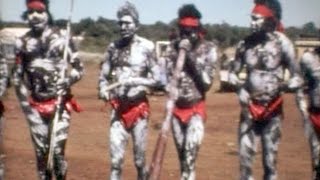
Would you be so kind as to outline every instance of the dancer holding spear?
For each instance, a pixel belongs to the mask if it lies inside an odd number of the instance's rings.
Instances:
[[[16,41],[16,58],[13,77],[17,96],[23,111],[29,124],[30,131],[36,154],[39,179],[52,179],[53,172],[58,180],[66,179],[67,167],[67,163],[65,157],[65,148],[68,136],[68,132],[70,124],[70,114],[72,110],[79,111],[81,110],[71,94],[71,86],[81,79],[83,72],[83,65],[78,57],[76,48],[69,35],[70,30],[67,31],[53,26],[53,21],[49,9],[49,2],[46,0],[26,0],[27,11],[23,12],[23,18],[28,21],[31,30]],[[50,155],[49,151],[53,152]]]

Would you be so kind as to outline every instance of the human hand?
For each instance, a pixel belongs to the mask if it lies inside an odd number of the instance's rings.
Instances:
[[[173,100],[177,100],[179,93],[177,87],[173,86],[170,82],[165,88],[165,89],[168,93],[169,94],[169,98],[171,98]]]
[[[296,76],[292,77],[290,80],[289,78],[288,84],[289,85],[287,85],[290,90],[294,90],[299,88],[303,85],[303,81],[300,77]]]
[[[140,77],[129,77],[120,81],[121,85],[128,86],[134,86],[143,85],[147,86],[151,83],[149,83],[149,79],[148,78]]]
[[[127,86],[132,86],[137,85],[137,79],[132,77],[127,77],[129,78],[122,79],[120,82],[122,85]]]
[[[182,39],[179,43],[179,49],[183,49],[187,51],[190,51],[192,46],[192,45],[189,39]]]
[[[239,79],[237,75],[233,73],[229,73],[228,78],[228,82],[233,85],[238,85],[239,83]]]
[[[101,99],[107,101],[109,101],[111,98],[110,99],[111,95],[110,97],[110,92],[103,89],[99,92],[99,95],[98,93],[99,99]]]
[[[67,78],[66,78],[62,80],[58,80],[57,83],[56,88],[57,86],[57,94],[60,95],[65,95],[67,91],[67,89],[69,89],[71,84],[69,79]]]
[[[246,90],[242,88],[241,88],[238,93],[238,97],[239,97],[240,104],[244,105],[248,105],[250,101],[250,95],[247,90]]]

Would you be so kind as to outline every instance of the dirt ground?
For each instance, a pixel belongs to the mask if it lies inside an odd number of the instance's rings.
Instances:
[[[108,179],[110,167],[110,161],[108,149],[109,106],[105,106],[104,103],[97,99],[97,84],[98,64],[86,64],[86,73],[83,79],[78,83],[74,89],[74,93],[78,100],[85,110],[81,114],[73,113],[69,138],[66,152],[69,165],[68,180],[95,180]],[[237,130],[238,124],[239,108],[236,95],[233,93],[218,93],[211,90],[207,95],[207,106],[208,118],[205,127],[205,137],[199,153],[196,167],[197,179],[204,180],[215,180],[238,179],[239,174],[237,150]],[[37,178],[34,152],[31,141],[27,123],[17,103],[13,89],[8,90],[8,95],[4,100],[6,108],[4,127],[4,143],[5,179],[10,180],[32,180]],[[301,180],[310,179],[311,175],[311,168],[309,151],[309,147],[303,133],[302,122],[299,114],[295,106],[294,99],[292,94],[285,94],[285,119],[283,123],[282,134],[283,134],[279,150],[278,163],[279,179],[288,180]],[[152,111],[149,127],[149,131],[147,157],[148,164],[150,163],[151,157],[159,131],[156,127],[161,123],[164,117],[164,112],[165,96],[149,96]],[[172,138],[170,138],[167,146],[161,179],[166,180],[171,180],[179,179],[179,167],[176,153]],[[126,157],[123,169],[123,179],[126,180],[136,179],[136,171],[133,162],[131,140],[126,152]],[[257,180],[262,179],[262,175],[261,150],[259,145],[259,150],[257,154],[254,166],[254,175]]]

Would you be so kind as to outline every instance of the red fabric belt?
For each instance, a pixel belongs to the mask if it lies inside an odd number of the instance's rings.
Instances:
[[[41,116],[43,116],[47,117],[52,115],[55,113],[56,107],[57,99],[52,99],[45,101],[38,102],[32,99],[30,99],[29,102],[32,107],[38,111]],[[75,112],[79,112],[83,111],[78,102],[72,97],[66,100],[64,104],[68,112],[71,112],[73,109]]]
[[[249,104],[249,110],[251,114],[253,117],[253,119],[258,121],[260,120],[264,120],[274,113],[275,113],[282,109],[281,108],[282,106],[283,100],[284,99],[280,96],[273,100],[268,104],[267,105],[263,105],[253,102]]]
[[[187,124],[188,124],[191,118],[194,114],[199,114],[202,118],[204,121],[206,118],[206,114],[205,101],[203,100],[199,102],[190,107],[184,108],[180,108],[176,106],[173,111],[173,113],[182,123]]]
[[[122,122],[126,129],[131,129],[135,124],[138,120],[140,118],[147,118],[150,113],[150,109],[149,104],[147,100],[144,100],[140,102],[133,104],[128,105],[127,103],[122,103],[118,100],[116,99],[114,99],[110,101],[111,106],[118,112],[121,118],[121,122]]]

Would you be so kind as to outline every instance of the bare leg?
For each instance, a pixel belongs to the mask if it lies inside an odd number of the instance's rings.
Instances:
[[[253,127],[253,123],[251,119],[251,117],[248,111],[243,109],[241,113],[239,128],[239,135],[238,139],[239,143],[239,148],[240,168],[240,180],[253,180],[252,171],[252,167],[254,156],[256,152],[256,136]]]
[[[31,136],[35,150],[37,161],[37,166],[39,177],[42,180],[50,180],[52,177],[52,172],[48,172],[46,169],[47,158],[46,157],[48,151],[49,143],[48,135],[49,129],[49,125],[47,120],[41,118],[37,112],[31,108],[30,109],[30,110],[26,116],[29,123],[30,130]]]
[[[4,169],[3,154],[4,153],[3,150],[3,125],[4,119],[3,114],[4,113],[0,112],[0,180],[2,180],[4,177]]]
[[[320,163],[319,165],[320,157],[320,147],[319,138],[320,138],[315,131],[313,125],[310,120],[309,117],[308,107],[306,99],[304,98],[304,94],[302,90],[299,90],[296,95],[296,101],[302,117],[304,127],[304,131],[305,135],[309,142],[310,150],[311,154],[312,174],[312,179],[316,179],[317,175],[319,180],[320,180]],[[319,104],[318,98],[314,98],[313,100],[315,103],[313,104]],[[320,96],[315,96],[318,97]],[[318,171],[318,176],[317,174]]]
[[[305,134],[309,142],[310,149],[311,155],[312,173],[312,175],[313,179],[317,179],[317,175],[319,180],[320,180],[320,158],[320,147],[319,138],[314,130],[313,126],[308,118],[303,117],[304,128]]]
[[[46,156],[48,151],[49,143],[48,135],[49,127],[48,121],[47,119],[43,119],[36,110],[31,107],[28,101],[28,95],[27,90],[25,86],[21,86],[20,89],[16,89],[16,91],[19,101],[21,107],[28,122],[31,136],[35,150],[36,156],[38,173],[39,177],[40,180],[46,180],[51,179],[52,175],[51,173],[46,171],[46,164],[47,160]]]
[[[134,148],[133,146],[134,154],[134,159],[135,165],[137,169],[138,175],[137,179],[139,180],[143,180],[146,178],[145,161],[146,142],[147,134],[147,119],[140,119],[135,126],[132,131],[133,141]]]
[[[269,120],[267,120],[266,125],[263,129],[262,132],[261,136],[263,155],[264,175],[264,180],[276,180],[277,178],[277,171],[276,167],[277,161],[278,146],[281,136],[281,115],[278,115]]]
[[[126,146],[128,142],[129,135],[128,133],[122,124],[119,120],[114,111],[113,111],[111,116],[110,137],[110,147],[111,163],[111,167],[110,180],[117,180],[121,179],[122,165],[123,165],[125,150]]]
[[[195,164],[197,156],[204,134],[204,130],[203,119],[198,115],[194,115],[190,120],[189,124],[185,125],[181,124],[178,119],[173,118],[173,128],[174,138],[177,149],[179,156],[181,172],[181,179],[184,180],[194,180],[196,175],[195,174]]]
[[[62,115],[62,119],[58,121],[57,125],[56,140],[55,148],[54,153],[54,157],[55,167],[54,165],[56,178],[58,180],[65,180],[67,175],[67,162],[65,159],[65,147],[67,142],[69,126],[70,124],[70,114],[65,110],[64,110]]]

